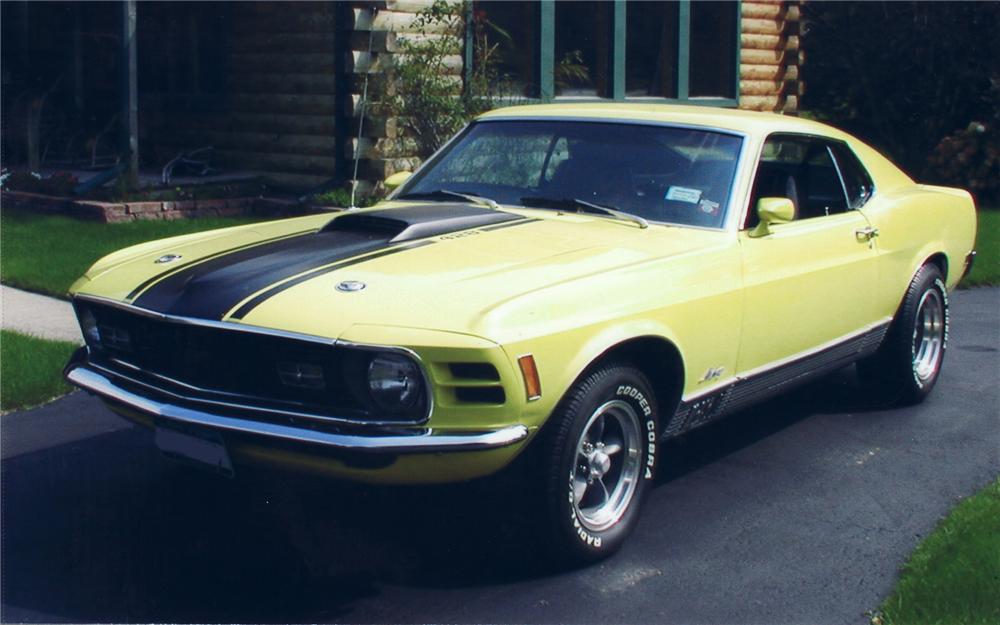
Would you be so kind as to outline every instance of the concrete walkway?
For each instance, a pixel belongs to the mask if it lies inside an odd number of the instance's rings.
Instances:
[[[0,327],[47,339],[82,343],[82,337],[71,304],[66,301],[17,289],[4,285],[0,285]]]

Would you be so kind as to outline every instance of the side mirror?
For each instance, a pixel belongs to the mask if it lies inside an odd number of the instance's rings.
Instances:
[[[387,190],[391,191],[402,185],[413,173],[409,171],[399,171],[387,177],[383,183]]]
[[[795,208],[793,203],[790,199],[782,197],[766,197],[759,200],[756,206],[759,222],[756,228],[748,235],[755,238],[769,235],[771,232],[770,225],[789,222],[795,219]]]

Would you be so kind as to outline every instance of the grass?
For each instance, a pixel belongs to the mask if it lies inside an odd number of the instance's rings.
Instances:
[[[4,412],[33,406],[68,392],[72,389],[62,378],[62,370],[73,352],[79,346],[71,342],[46,340],[3,329],[0,333],[0,409]]]
[[[972,271],[962,283],[963,287],[975,286],[1000,285],[1000,208],[993,208],[989,209],[980,209],[976,247],[977,257]]]
[[[106,254],[131,245],[155,239],[260,221],[261,217],[206,218],[164,221],[140,221],[118,224],[107,224],[79,220],[57,215],[41,215],[5,209],[0,217],[0,230],[2,234],[2,261],[0,265],[0,281],[11,286],[64,298],[71,284],[84,273],[91,264]]]
[[[871,620],[874,625],[994,625],[1000,622],[1000,478],[979,493],[959,503],[928,537],[921,542],[903,568],[901,577],[891,595],[882,605],[879,612]]]

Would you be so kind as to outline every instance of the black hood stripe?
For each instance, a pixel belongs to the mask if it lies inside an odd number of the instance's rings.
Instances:
[[[143,291],[152,284],[177,272],[189,269],[199,264],[221,256],[245,249],[262,245],[295,236],[303,236],[301,232],[289,235],[284,235],[261,241],[257,241],[241,246],[224,250],[211,254],[205,256],[190,262],[173,267],[163,272],[153,276],[141,283],[127,295],[126,300],[133,300]]]
[[[313,269],[386,247],[389,237],[349,232],[316,232],[242,249],[216,257],[172,274],[152,286],[135,299],[134,305],[165,314],[217,320],[247,297],[275,283]]]
[[[433,241],[424,237],[412,242],[402,243],[397,237],[416,228],[431,225],[440,229],[445,221],[453,220],[456,212],[475,215],[481,213],[479,227],[469,225],[465,219],[453,232],[524,224],[534,220],[512,216],[512,220],[496,225],[496,213],[473,207],[435,207],[429,206],[416,210],[391,209],[360,214],[369,216],[366,220],[347,220],[339,227],[328,226],[318,231],[276,239],[226,251],[158,276],[148,287],[145,283],[136,289],[133,305],[160,313],[178,316],[218,320],[237,307],[232,317],[240,319],[268,298],[305,281],[346,266],[429,244]],[[376,220],[384,213],[393,217],[393,228],[387,228]]]
[[[280,283],[260,293],[244,303],[230,317],[234,319],[242,319],[255,308],[268,299],[288,289],[320,276],[343,268],[401,252],[414,249],[432,244],[434,241],[426,240],[406,244],[316,269]]]
[[[337,263],[311,271],[276,285],[260,293],[247,301],[229,316],[233,319],[242,319],[255,308],[268,299],[286,290],[317,277],[340,269],[400,252],[415,249],[433,243],[433,240],[424,240],[395,247],[379,252]],[[474,229],[481,231],[490,231],[540,221],[531,217]]]

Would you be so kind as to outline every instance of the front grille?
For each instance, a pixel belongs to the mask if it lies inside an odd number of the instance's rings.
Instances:
[[[426,404],[421,401],[413,412],[387,415],[375,412],[366,387],[367,366],[374,352],[307,340],[211,326],[194,325],[130,312],[113,306],[77,302],[78,307],[85,306],[95,318],[102,335],[101,345],[91,345],[91,359],[95,364],[147,384],[190,399],[234,402],[251,407],[292,410],[343,419],[409,422],[425,417]],[[110,334],[115,340],[105,341],[103,337]]]

